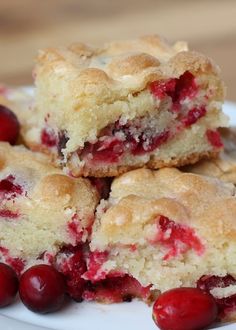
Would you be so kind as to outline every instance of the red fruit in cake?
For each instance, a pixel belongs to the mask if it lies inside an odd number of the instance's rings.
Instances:
[[[70,297],[79,303],[83,300],[82,297],[83,292],[86,281],[81,277],[86,271],[86,264],[84,259],[82,250],[82,246],[75,246],[77,247],[69,246],[64,246],[61,250],[57,255],[57,259],[56,266],[58,270],[62,273],[65,279],[66,283],[66,290]]]
[[[41,133],[41,140],[42,144],[48,146],[46,147],[51,148],[57,146],[58,138],[56,134],[53,130],[48,128],[44,128]]]
[[[18,120],[14,113],[9,109],[2,105],[0,105],[0,141],[6,141],[10,143],[11,144],[15,144],[19,135],[20,127]]]
[[[157,326],[162,330],[199,330],[208,326],[214,322],[217,316],[217,312],[218,312],[216,303],[213,297],[209,294],[196,288],[177,288],[165,292],[158,297],[153,306],[153,319]]]
[[[228,275],[225,276],[207,275],[202,276],[197,282],[197,287],[202,290],[208,292],[216,288],[226,288],[232,286],[230,285],[235,286],[236,282],[236,279],[232,276],[228,274]],[[217,302],[219,318],[223,318],[228,315],[227,314],[235,311],[236,309],[236,294],[234,294],[221,298],[215,297],[216,304]]]
[[[217,148],[219,148],[223,147],[223,142],[222,144],[220,133],[216,130],[217,131],[210,130],[208,129],[206,133],[207,137],[208,140],[211,145]]]
[[[87,282],[87,285],[83,293],[83,299],[90,301],[95,301],[103,303],[112,304],[110,303],[129,302],[134,298],[139,298],[148,303],[152,298],[152,294],[150,290],[150,286],[144,287],[134,278],[128,275],[111,274],[110,276],[103,280],[101,280],[95,283]]]
[[[101,178],[89,177],[90,181],[92,184],[97,190],[102,200],[103,199],[107,199],[109,197],[111,182],[112,182],[111,178]]]
[[[20,297],[25,306],[32,311],[44,314],[56,311],[61,308],[64,301],[66,289],[65,282],[63,277],[56,269],[51,266],[45,265],[37,265],[30,268],[21,276],[20,281],[19,291]]]
[[[16,274],[14,270],[6,264],[0,263],[0,307],[4,307],[12,303],[17,293],[18,289],[18,279]]]

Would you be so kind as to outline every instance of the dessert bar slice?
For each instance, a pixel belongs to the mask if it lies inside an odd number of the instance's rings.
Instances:
[[[1,142],[0,145],[0,260],[12,266],[19,274],[28,266],[39,263],[51,263],[54,257],[62,246],[70,245],[72,247],[80,244],[86,241],[91,232],[91,227],[94,220],[94,213],[98,200],[98,194],[96,190],[87,179],[80,178],[76,179],[66,176],[58,169],[49,164],[47,157],[41,154],[33,153],[21,146],[13,147],[6,143]]]
[[[131,276],[140,282],[142,286],[162,291],[173,288],[180,287],[198,286],[207,291],[211,292],[216,298],[221,309],[221,317],[231,318],[235,310],[236,296],[236,201],[234,185],[213,178],[187,173],[183,173],[176,169],[167,168],[156,171],[145,169],[134,170],[114,179],[109,199],[101,202],[97,210],[97,216],[94,224],[90,247],[91,251],[87,273],[83,276],[95,282],[106,278],[117,273]]]
[[[184,42],[178,42],[171,46],[157,36],[147,36],[135,40],[111,42],[100,48],[94,48],[78,43],[66,48],[51,48],[42,50],[39,54],[34,72],[36,88],[35,104],[24,118],[24,140],[33,149],[51,153],[56,161],[65,168],[68,174],[75,176],[115,176],[128,170],[144,166],[151,168],[158,168],[166,166],[178,166],[195,162],[202,157],[213,157],[223,148],[217,128],[228,124],[226,118],[220,111],[224,97],[224,87],[219,75],[219,69],[212,61],[203,55],[189,50]]]

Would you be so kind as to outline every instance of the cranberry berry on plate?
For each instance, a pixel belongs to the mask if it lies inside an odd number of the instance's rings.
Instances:
[[[0,307],[4,307],[12,303],[15,298],[16,295],[18,290],[18,279],[16,274],[14,270],[9,266],[5,264],[1,263],[0,264]]]
[[[64,300],[65,296],[66,288],[65,282],[63,276],[56,269],[51,266],[45,265],[37,265],[30,268],[21,276],[20,281],[19,291],[20,297],[25,306],[32,311],[35,312],[44,314],[56,311],[62,307]]]
[[[153,318],[155,323],[159,326],[161,330],[200,330],[210,325],[216,320],[217,314],[217,306],[213,296],[196,288],[177,288],[165,292],[158,297],[153,306]]]

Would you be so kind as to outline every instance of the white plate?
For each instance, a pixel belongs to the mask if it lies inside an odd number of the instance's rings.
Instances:
[[[20,301],[18,301],[9,307],[2,309],[0,313],[0,329],[9,330],[43,330],[47,329],[62,330],[129,330],[157,330],[157,328],[152,320],[151,313],[151,309],[143,303],[138,301],[134,301],[131,303],[127,303],[108,305],[104,305],[93,303],[70,303],[57,313],[46,315],[41,315],[35,314],[26,309]],[[236,125],[236,104],[229,102],[227,102],[224,107],[224,111],[230,118],[231,125]],[[227,330],[236,330],[236,323],[232,324],[215,326],[214,329]]]

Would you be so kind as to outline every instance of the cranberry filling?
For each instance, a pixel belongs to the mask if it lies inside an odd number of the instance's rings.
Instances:
[[[41,133],[41,143],[49,148],[52,148],[57,146],[58,142],[58,138],[56,134],[53,129],[49,128],[44,128]]]
[[[57,256],[57,263],[56,268],[64,275],[66,282],[67,292],[72,298],[78,302],[82,300],[82,296],[85,286],[85,280],[81,277],[86,271],[86,262],[85,264],[82,248],[80,245],[75,247],[71,246],[63,247],[60,251]],[[61,258],[62,254],[65,257]]]
[[[54,260],[54,256],[53,254],[48,252],[49,251],[43,251],[42,254],[41,252],[37,258],[37,260],[41,260],[51,265],[53,264]]]
[[[15,179],[16,178],[12,175],[9,175],[4,179],[0,181],[0,197],[3,198],[14,198],[18,195],[20,195],[24,192],[23,191],[22,187],[18,184],[14,183]]]
[[[157,223],[157,230],[158,230],[156,238],[152,242],[153,244],[160,243],[168,249],[168,252],[164,255],[163,260],[167,260],[173,257],[175,257],[186,252],[190,249],[192,249],[196,251],[199,256],[204,252],[204,247],[195,233],[194,230],[189,227],[188,226],[176,223],[168,218],[164,216],[160,216],[160,217]]]
[[[0,219],[1,217],[5,218],[10,219],[15,219],[19,217],[19,213],[17,212],[12,211],[7,209],[4,209],[0,210]]]
[[[151,295],[150,286],[146,287],[142,287],[138,281],[129,275],[125,275],[121,277],[113,277],[102,280],[96,283],[87,283],[85,290],[83,294],[83,299],[91,301],[96,301],[106,303],[131,302],[133,298],[139,298],[147,302]]]
[[[0,105],[0,141],[6,141],[13,145],[16,143],[20,132],[20,125],[16,116],[11,110],[6,107],[2,105]]]
[[[181,102],[187,98],[192,99],[195,97],[199,89],[196,83],[194,75],[187,71],[178,78],[159,81],[155,81],[150,84],[150,91],[156,98],[163,99],[166,97],[170,97],[172,101],[172,105],[169,111],[178,112],[175,130],[174,128],[172,133],[169,128],[167,128],[157,134],[153,129],[153,125],[142,122],[143,118],[136,119],[128,122],[125,124],[121,124],[119,120],[113,124],[109,125],[103,129],[97,142],[93,143],[87,142],[83,150],[78,151],[79,157],[90,164],[93,163],[109,163],[111,164],[119,162],[122,156],[126,153],[130,153],[135,156],[142,155],[153,151],[174,136],[175,132],[181,130],[194,124],[202,117],[206,114],[206,110],[205,106],[194,106],[185,114],[181,114]]]
[[[179,102],[187,98],[192,99],[195,97],[199,89],[196,83],[194,75],[191,72],[187,71],[185,73],[180,76],[177,80],[176,85],[174,96],[172,98],[173,102]]]
[[[176,78],[165,80],[159,81],[155,81],[150,84],[150,88],[151,92],[156,98],[161,99],[161,100],[167,96],[171,97],[173,104],[173,108],[174,110],[179,109],[179,103],[183,100],[187,98],[191,99],[195,97],[198,91],[198,87],[195,81],[195,78],[193,74],[188,71],[187,71],[178,78]]]
[[[223,142],[222,144],[220,133],[217,131],[210,130],[208,129],[206,133],[207,138],[210,144],[214,147],[219,148],[223,147]]]
[[[67,223],[67,229],[72,239],[74,239],[75,243],[77,243],[81,242],[84,230],[83,232],[83,230],[77,214],[74,214],[71,221]]]
[[[22,259],[15,257],[17,258],[8,257],[7,259],[6,257],[6,262],[14,269],[18,276],[20,276],[20,275],[24,269],[25,267],[25,261],[22,260]]]
[[[83,150],[80,154],[81,158],[83,159],[90,154],[92,155],[92,158],[93,162],[100,162],[115,163],[119,161],[120,157],[124,152],[124,146],[123,141],[122,141],[115,137],[111,137],[107,139],[105,140],[107,141],[98,141],[98,142],[94,144],[87,142]]]
[[[139,142],[137,142],[134,138],[131,144],[131,153],[134,155],[141,155],[147,153],[145,152],[150,152],[154,150],[160,146],[162,144],[167,141],[170,135],[169,131],[163,131],[163,132],[155,136],[152,136],[149,140],[148,144],[146,144],[147,140],[145,137],[145,134],[142,134],[139,139]]]
[[[170,79],[161,81],[155,81],[150,84],[150,89],[152,94],[156,97],[160,99],[162,99],[166,97],[166,96],[170,96],[173,100],[174,99],[176,98],[175,93],[177,80],[175,77],[174,79]]]
[[[84,279],[89,280],[93,282],[95,282],[106,278],[107,272],[101,269],[102,265],[107,261],[108,256],[108,252],[106,251],[102,252],[96,251],[90,253],[88,261],[88,269],[86,273],[83,276]]]
[[[236,285],[236,280],[233,276],[229,275],[223,276],[224,277],[218,276],[203,275],[197,282],[197,287],[204,291],[209,292],[213,289],[216,288],[225,288],[231,285]],[[219,316],[223,318],[223,317],[227,315],[227,312],[235,311],[236,309],[236,294],[223,298],[215,298],[219,311]]]
[[[4,258],[5,262],[13,268],[19,277],[22,272],[25,266],[25,261],[17,257],[11,257],[7,248],[3,247],[0,246],[0,252]]]
[[[105,129],[109,134],[113,134],[115,136],[103,136],[106,137],[93,144],[87,142],[83,150],[79,152],[81,159],[85,159],[89,161],[101,163],[115,163],[119,161],[121,157],[125,152],[129,152],[133,155],[143,155],[146,153],[151,152],[157,148],[168,140],[170,136],[170,132],[167,130],[155,135],[147,136],[151,134],[149,134],[148,129],[137,136],[134,137],[130,132],[130,128],[134,127],[132,122],[122,125],[117,122],[113,125],[111,125]],[[123,136],[122,138],[118,137],[120,132]]]
[[[205,107],[196,107],[194,108],[188,112],[188,113],[185,117],[181,119],[181,121],[184,125],[186,127],[190,126],[198,121],[201,117],[205,116],[206,112],[206,111]]]

